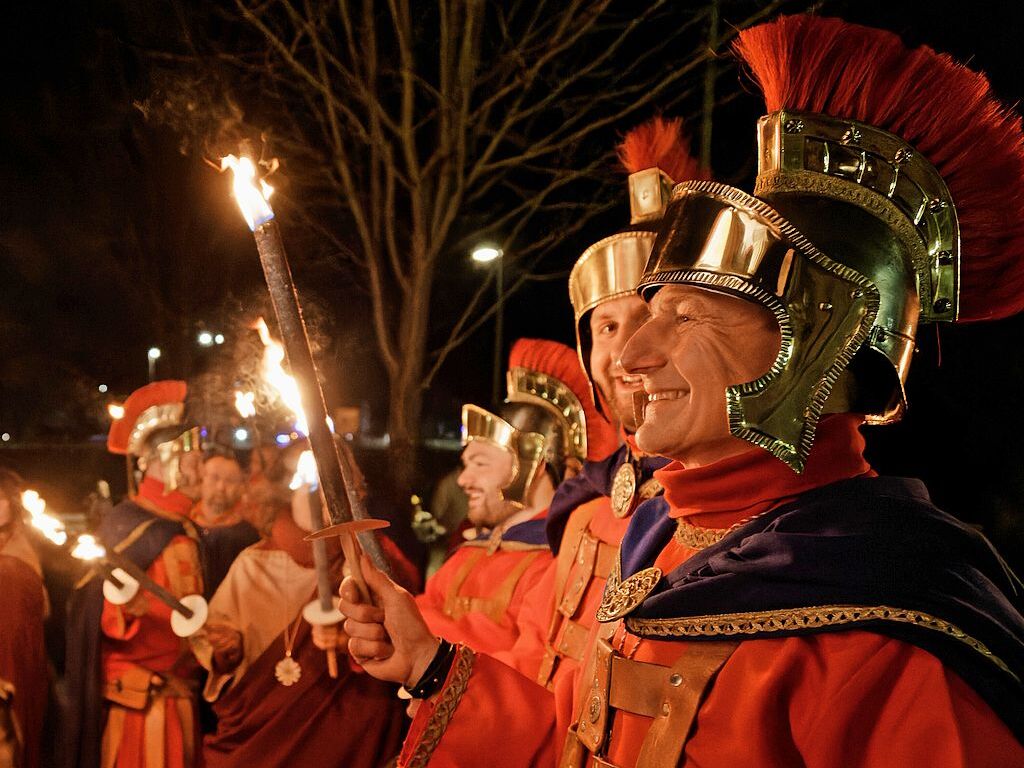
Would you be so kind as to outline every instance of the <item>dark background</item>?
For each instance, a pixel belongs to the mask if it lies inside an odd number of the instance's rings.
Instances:
[[[106,455],[94,436],[105,430],[104,405],[147,381],[146,349],[156,344],[165,351],[156,371],[160,377],[192,375],[221,361],[244,330],[236,326],[240,312],[264,301],[259,266],[250,236],[227,193],[225,179],[179,149],[180,136],[146,122],[132,103],[148,96],[150,60],[138,44],[153,27],[174,16],[165,2],[41,2],[8,5],[3,26],[0,137],[5,156],[0,166],[0,430],[13,438],[0,446],[0,464],[15,466],[60,509],[74,510],[99,476],[123,490],[121,462]],[[921,329],[920,348],[908,385],[912,408],[899,426],[868,430],[870,455],[881,472],[923,477],[941,506],[986,530],[1013,563],[1024,564],[1022,412],[1017,398],[1023,384],[1024,319],[1016,318],[991,324]],[[837,2],[823,3],[823,12],[897,31],[910,43],[927,43],[989,73],[997,91],[1010,104],[1024,93],[1019,57],[1023,10],[1017,2]],[[331,340],[334,365],[328,395],[332,403],[363,405],[370,433],[384,431],[382,386],[366,321],[366,299],[342,276],[292,253],[298,281],[322,335]],[[426,396],[424,437],[453,433],[461,401],[489,401],[493,326],[487,323],[447,364]],[[563,280],[532,283],[506,301],[505,346],[519,336],[542,336],[572,342],[571,314]],[[715,111],[714,163],[719,179],[750,188],[753,171],[753,126],[762,106],[752,92]],[[570,239],[546,267],[566,272],[586,244],[615,230],[629,217],[624,203],[580,238]],[[427,451],[420,472],[424,492],[456,455]],[[380,452],[363,450],[371,483],[384,484],[388,473]],[[226,333],[228,344],[203,351],[195,345],[195,333],[204,328]],[[480,278],[461,256],[452,265],[467,284]],[[731,66],[722,76],[720,88],[735,88],[739,77]],[[458,301],[458,296],[438,296],[438,303]]]

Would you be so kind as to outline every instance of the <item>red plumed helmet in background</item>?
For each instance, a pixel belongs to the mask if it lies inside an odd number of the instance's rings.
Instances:
[[[147,436],[156,430],[183,423],[187,385],[185,381],[175,380],[163,380],[150,383],[132,392],[123,404],[124,412],[122,417],[113,421],[108,434],[107,446],[111,453],[139,456]]]
[[[509,400],[513,402],[531,402],[556,409],[570,422],[581,421],[584,426],[585,445],[582,454],[588,460],[601,460],[618,448],[618,431],[597,410],[590,396],[590,382],[575,350],[561,343],[551,340],[522,338],[513,344],[509,357]],[[557,404],[550,402],[550,395],[529,389],[538,387],[535,380],[516,372],[532,372],[555,379],[566,387],[575,399],[575,403],[568,399]]]
[[[709,178],[709,174],[691,153],[689,140],[681,119],[657,116],[629,130],[616,150],[623,168],[629,175],[628,183],[632,225],[627,229],[603,238],[586,249],[575,264],[569,279],[569,294],[574,310],[579,358],[587,377],[590,395],[601,414],[608,413],[590,379],[590,355],[592,344],[589,323],[590,312],[602,303],[635,293],[637,283],[643,272],[674,184],[684,181]]]

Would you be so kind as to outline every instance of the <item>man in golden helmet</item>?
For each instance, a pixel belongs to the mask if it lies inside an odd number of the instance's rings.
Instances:
[[[462,411],[463,469],[457,480],[469,498],[469,518],[476,528],[475,537],[464,543],[427,583],[426,590],[416,601],[431,630],[451,641],[462,641],[483,652],[506,651],[515,643],[518,635],[518,616],[524,605],[524,598],[545,576],[552,558],[544,535],[548,506],[559,483],[578,472],[595,437],[606,440],[600,433],[601,419],[589,403],[588,384],[574,350],[554,341],[520,338],[510,352],[507,402],[495,413],[468,403]]]

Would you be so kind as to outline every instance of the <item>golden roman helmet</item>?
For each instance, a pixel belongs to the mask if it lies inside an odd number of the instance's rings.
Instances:
[[[512,457],[512,474],[502,493],[504,499],[520,509],[525,506],[528,493],[539,471],[543,467],[547,444],[544,435],[532,431],[519,429],[501,417],[473,404],[464,404],[462,410],[462,442],[464,446],[475,441],[482,441],[508,451]]]
[[[473,440],[482,440],[508,451],[513,459],[513,474],[503,491],[504,499],[519,507],[525,506],[529,491],[539,472],[547,468],[555,485],[565,479],[567,472],[578,470],[594,448],[607,449],[609,426],[592,408],[585,405],[587,378],[580,368],[575,350],[555,341],[535,339],[519,339],[511,349],[507,378],[508,396],[498,415],[469,403],[463,407],[462,437],[464,446]]]
[[[631,215],[630,228],[599,240],[586,249],[574,265],[569,278],[569,295],[574,311],[579,359],[589,379],[588,389],[600,413],[602,406],[595,390],[590,369],[590,351],[592,343],[589,321],[590,312],[601,303],[634,293],[654,243],[657,229],[668,203],[674,181],[705,178],[696,159],[691,156],[688,137],[684,133],[681,119],[657,117],[627,132],[618,148],[618,156],[627,173]]]
[[[677,186],[639,289],[646,298],[668,282],[692,284],[759,302],[774,314],[781,328],[782,348],[770,371],[758,379],[729,387],[727,401],[731,430],[801,471],[810,451],[817,422],[841,376],[846,384],[827,408],[864,414],[872,424],[897,420],[905,404],[904,388],[918,323],[1005,316],[1024,309],[1021,287],[1024,282],[1024,144],[1019,119],[1000,107],[990,94],[987,79],[926,48],[907,49],[895,35],[831,19],[794,15],[741,32],[737,49],[764,91],[770,113],[759,122],[759,169],[755,197],[731,187],[704,182]],[[981,223],[994,220],[1008,222],[997,239]],[[997,274],[1004,285],[990,285]]]
[[[187,392],[186,381],[167,380],[150,383],[133,392],[124,402],[124,415],[112,423],[108,436],[108,451],[138,458],[141,463],[158,461],[165,466],[165,491],[170,492],[178,487],[180,458],[185,453],[201,449],[201,430],[197,427],[187,428],[185,422],[185,400]],[[168,438],[154,443],[160,437]]]

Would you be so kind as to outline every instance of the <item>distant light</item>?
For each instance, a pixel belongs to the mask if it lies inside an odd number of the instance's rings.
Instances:
[[[108,390],[108,386],[105,384],[99,384],[97,388],[99,393],[106,393]]]
[[[278,445],[285,446],[292,442],[292,438],[290,434],[276,434],[275,441]]]
[[[213,338],[214,342],[218,345],[222,345],[225,341],[225,338],[223,334],[217,333]]]
[[[473,250],[470,257],[475,261],[481,263],[488,263],[500,258],[503,254],[502,250],[491,246],[480,246]]]
[[[203,347],[207,347],[211,346],[214,342],[214,335],[207,331],[203,331],[198,334],[197,341],[199,345]]]
[[[237,428],[234,433],[235,440],[239,442],[243,442],[247,441],[249,437],[249,433],[247,429],[243,428]]]
[[[110,417],[115,420],[118,420],[124,417],[125,411],[123,405],[115,403],[111,403],[107,405],[107,411]]]
[[[154,361],[159,359],[162,353],[159,347],[151,347],[148,351],[147,355],[149,359]]]
[[[11,434],[7,432],[3,432],[5,433],[0,434],[0,439],[4,442],[9,442],[11,439]]]

